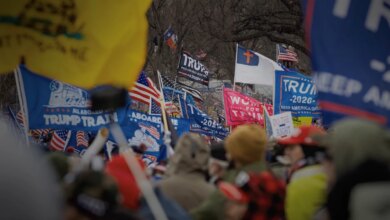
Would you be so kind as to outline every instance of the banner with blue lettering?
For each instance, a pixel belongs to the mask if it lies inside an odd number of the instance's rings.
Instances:
[[[190,132],[190,121],[189,119],[181,118],[170,118],[173,125],[176,131],[177,136],[179,137],[185,133],[188,132]]]
[[[124,132],[130,147],[132,145],[139,146],[143,143],[147,148],[145,154],[148,155],[152,162],[158,161],[160,156],[160,148],[163,144],[163,135],[162,130],[161,117],[155,116],[128,109],[128,118],[125,124],[121,126]]]
[[[129,109],[128,112],[127,119],[122,128],[126,136],[129,146],[134,145],[138,146],[143,143],[147,148],[145,153],[150,161],[150,162],[154,162],[164,160],[167,154],[163,153],[165,147],[163,138],[162,123],[161,117],[144,113]],[[177,132],[178,137],[185,133],[189,131],[189,120],[185,119],[171,118],[172,123],[175,128]],[[113,140],[112,136],[110,139]]]
[[[390,128],[390,12],[389,1],[385,0],[357,1],[330,0],[324,1],[306,0],[305,4],[306,13],[305,26],[309,35],[308,42],[311,48],[314,77],[319,93],[318,97],[323,114],[323,124],[328,125],[333,121],[346,116],[360,117],[376,121]]]
[[[315,86],[310,77],[304,75],[297,72],[283,71],[275,71],[274,111],[274,115],[290,111],[293,117],[307,116],[316,117],[318,118],[320,116],[320,112],[318,107],[317,96],[317,91]]]
[[[90,104],[89,93],[82,89],[59,81],[46,78],[33,73],[27,69],[23,64],[18,69],[18,77],[21,84],[22,96],[26,103],[26,107],[28,119],[29,129],[38,129],[47,128],[67,130],[81,130],[96,131],[110,122],[110,113],[106,112],[92,112],[89,108]],[[125,119],[125,108],[115,111],[113,119],[120,123]]]
[[[224,127],[210,117],[195,106],[187,103],[187,110],[189,117],[191,121],[190,130],[192,132],[203,134],[209,136],[214,136],[223,139],[228,135],[228,129]]]

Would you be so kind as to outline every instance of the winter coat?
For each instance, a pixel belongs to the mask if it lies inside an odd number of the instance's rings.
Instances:
[[[223,210],[224,204],[226,201],[225,197],[216,189],[210,196],[202,205],[191,211],[191,215],[193,219],[202,219],[206,220],[211,219],[224,219],[223,213],[224,214]],[[259,173],[266,170],[265,164],[263,161],[259,161],[233,170],[228,171],[223,178],[223,180],[231,183],[235,183],[234,182],[237,176],[241,171],[250,172],[257,172]]]
[[[162,207],[168,219],[173,220],[190,220],[190,218],[187,212],[180,206],[175,202],[164,195],[161,192],[157,187],[154,191],[155,191],[156,196]],[[142,219],[146,219],[151,220],[156,219],[151,210],[148,204],[144,198],[142,198],[140,203],[140,207],[137,213],[137,217],[138,216]]]
[[[372,160],[368,160],[342,176],[339,176],[336,182],[332,188],[328,196],[327,206],[330,218],[335,220],[362,219],[368,219],[372,220],[381,219],[390,219],[390,168],[388,164]]]
[[[205,174],[207,169],[210,152],[209,148],[199,136],[194,134],[184,134],[179,140],[175,149],[175,153],[170,160],[168,164],[167,173],[168,177],[156,184],[167,197],[175,201],[186,210],[190,210],[200,205],[214,190],[214,186],[208,183],[207,183]]]
[[[325,203],[326,199],[326,188],[327,186],[326,175],[322,169],[321,165],[309,165],[298,170],[294,172],[287,187],[286,208],[286,215],[288,220],[293,220],[312,219],[318,211],[322,208]]]

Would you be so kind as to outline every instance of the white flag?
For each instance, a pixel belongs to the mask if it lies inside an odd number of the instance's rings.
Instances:
[[[250,84],[274,85],[275,70],[283,70],[279,64],[268,58],[258,53],[245,48],[237,44],[236,54],[235,75],[235,82],[245,83]]]

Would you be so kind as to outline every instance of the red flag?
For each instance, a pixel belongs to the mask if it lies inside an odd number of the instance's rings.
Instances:
[[[256,123],[264,126],[263,103],[253,98],[247,96],[228,88],[224,88],[224,94],[225,112],[227,125],[237,125],[251,123]],[[270,109],[270,106],[267,106],[267,109]]]

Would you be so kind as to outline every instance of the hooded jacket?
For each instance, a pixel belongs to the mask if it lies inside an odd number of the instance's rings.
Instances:
[[[200,205],[213,191],[214,187],[206,181],[205,173],[207,172],[208,162],[210,155],[210,149],[200,136],[192,133],[184,134],[179,140],[175,148],[175,153],[169,161],[167,169],[167,177],[160,181],[157,185],[167,197],[175,201],[187,211],[192,209]]]
[[[335,168],[336,180],[327,198],[327,208],[331,219],[388,219],[390,215],[389,209],[390,205],[390,200],[388,199],[390,183],[390,131],[373,122],[360,119],[345,119],[339,121],[330,128],[331,132],[327,138],[326,141],[333,159]]]

